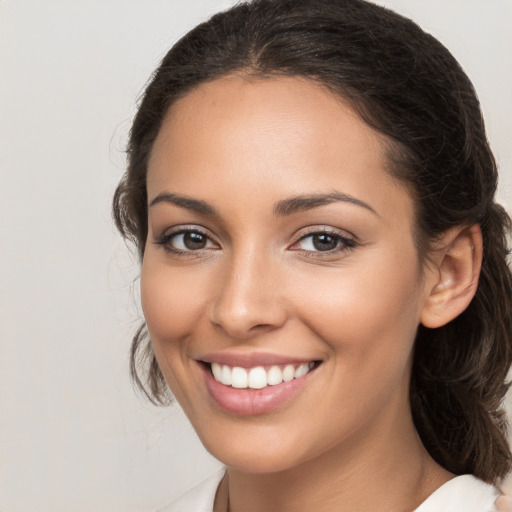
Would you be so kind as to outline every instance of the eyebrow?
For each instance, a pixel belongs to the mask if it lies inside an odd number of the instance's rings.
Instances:
[[[363,208],[378,216],[378,214],[371,206],[364,202],[349,195],[338,192],[334,192],[326,194],[320,194],[302,195],[279,201],[274,205],[274,216],[287,216],[296,213],[316,208],[336,202],[343,202],[352,204]]]
[[[274,205],[273,212],[275,216],[282,217],[305,211],[336,202],[343,202],[355,205],[363,208],[378,216],[378,213],[369,205],[363,201],[346,194],[338,192],[333,192],[326,194],[318,194],[300,195],[279,201]],[[168,203],[202,214],[218,216],[218,212],[214,206],[205,201],[175,194],[163,192],[156,196],[151,202],[149,208],[161,203]]]
[[[199,213],[209,215],[218,215],[217,210],[210,204],[205,201],[191,198],[170,193],[161,193],[152,200],[149,207],[151,207],[163,202],[172,204]]]

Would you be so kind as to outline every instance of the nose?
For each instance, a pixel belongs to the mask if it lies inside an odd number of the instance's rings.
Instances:
[[[270,259],[258,254],[247,253],[234,256],[229,264],[227,263],[225,269],[216,276],[217,285],[215,298],[210,305],[209,316],[212,324],[233,339],[242,340],[249,339],[257,335],[277,329],[285,323],[287,318],[287,309],[283,299],[283,287],[278,285],[276,277],[277,272]]]

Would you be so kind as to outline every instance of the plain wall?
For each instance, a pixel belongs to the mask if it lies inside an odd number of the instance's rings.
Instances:
[[[154,67],[175,40],[208,15],[233,3],[227,0],[44,0],[0,0],[0,512],[108,512],[153,511],[213,471],[220,464],[207,455],[178,408],[157,409],[136,396],[128,378],[129,343],[141,315],[137,303],[137,263],[114,230],[110,215],[111,196],[124,168],[123,150],[137,98]],[[501,169],[500,199],[512,209],[512,2],[508,0],[389,0],[380,2],[412,17],[448,45],[473,79],[482,101],[490,139]]]

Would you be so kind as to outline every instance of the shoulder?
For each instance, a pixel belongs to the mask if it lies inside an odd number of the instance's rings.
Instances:
[[[206,480],[191,489],[176,500],[160,509],[156,512],[212,512],[216,492],[219,484],[225,473],[225,469],[220,469]]]
[[[413,512],[493,512],[496,510],[495,505],[496,500],[500,494],[497,488],[478,479],[471,475],[462,475],[452,479],[438,489],[423,503]]]

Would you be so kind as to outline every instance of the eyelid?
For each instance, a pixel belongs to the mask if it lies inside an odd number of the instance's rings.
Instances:
[[[200,253],[203,251],[211,251],[212,247],[194,250],[182,250],[171,246],[171,242],[173,238],[181,234],[192,233],[198,233],[207,238],[210,243],[214,244],[216,248],[220,248],[220,245],[207,229],[197,225],[179,225],[167,229],[160,235],[156,237],[153,242],[155,245],[162,246],[167,252],[179,255],[193,255],[196,253]]]
[[[308,226],[299,230],[299,231],[295,238],[294,244],[304,238],[317,234],[326,234],[339,237],[343,239],[351,240],[358,243],[357,237],[351,233],[345,230],[326,225],[315,225],[311,226]]]
[[[302,228],[296,236],[294,241],[288,246],[288,250],[294,251],[314,258],[331,257],[355,248],[359,243],[356,237],[344,230],[330,226],[319,225]],[[219,243],[209,230],[199,225],[191,224],[193,225],[179,225],[168,228],[152,242],[156,245],[161,246],[168,252],[176,255],[197,256],[202,253],[222,248]],[[206,237],[209,243],[216,247],[207,247],[196,249],[181,249],[172,246],[171,241],[180,234],[193,233],[194,232]],[[311,249],[293,248],[303,240],[316,235],[327,235],[336,238],[338,243],[337,247],[324,251]]]
[[[308,231],[301,233],[289,247],[290,250],[307,254],[314,255],[314,257],[326,257],[341,253],[356,247],[359,243],[355,236],[345,231],[329,226],[322,226],[312,226],[308,228]],[[293,249],[293,247],[309,237],[315,236],[313,235],[328,235],[336,238],[341,242],[341,246],[331,250],[325,251],[301,249]]]

